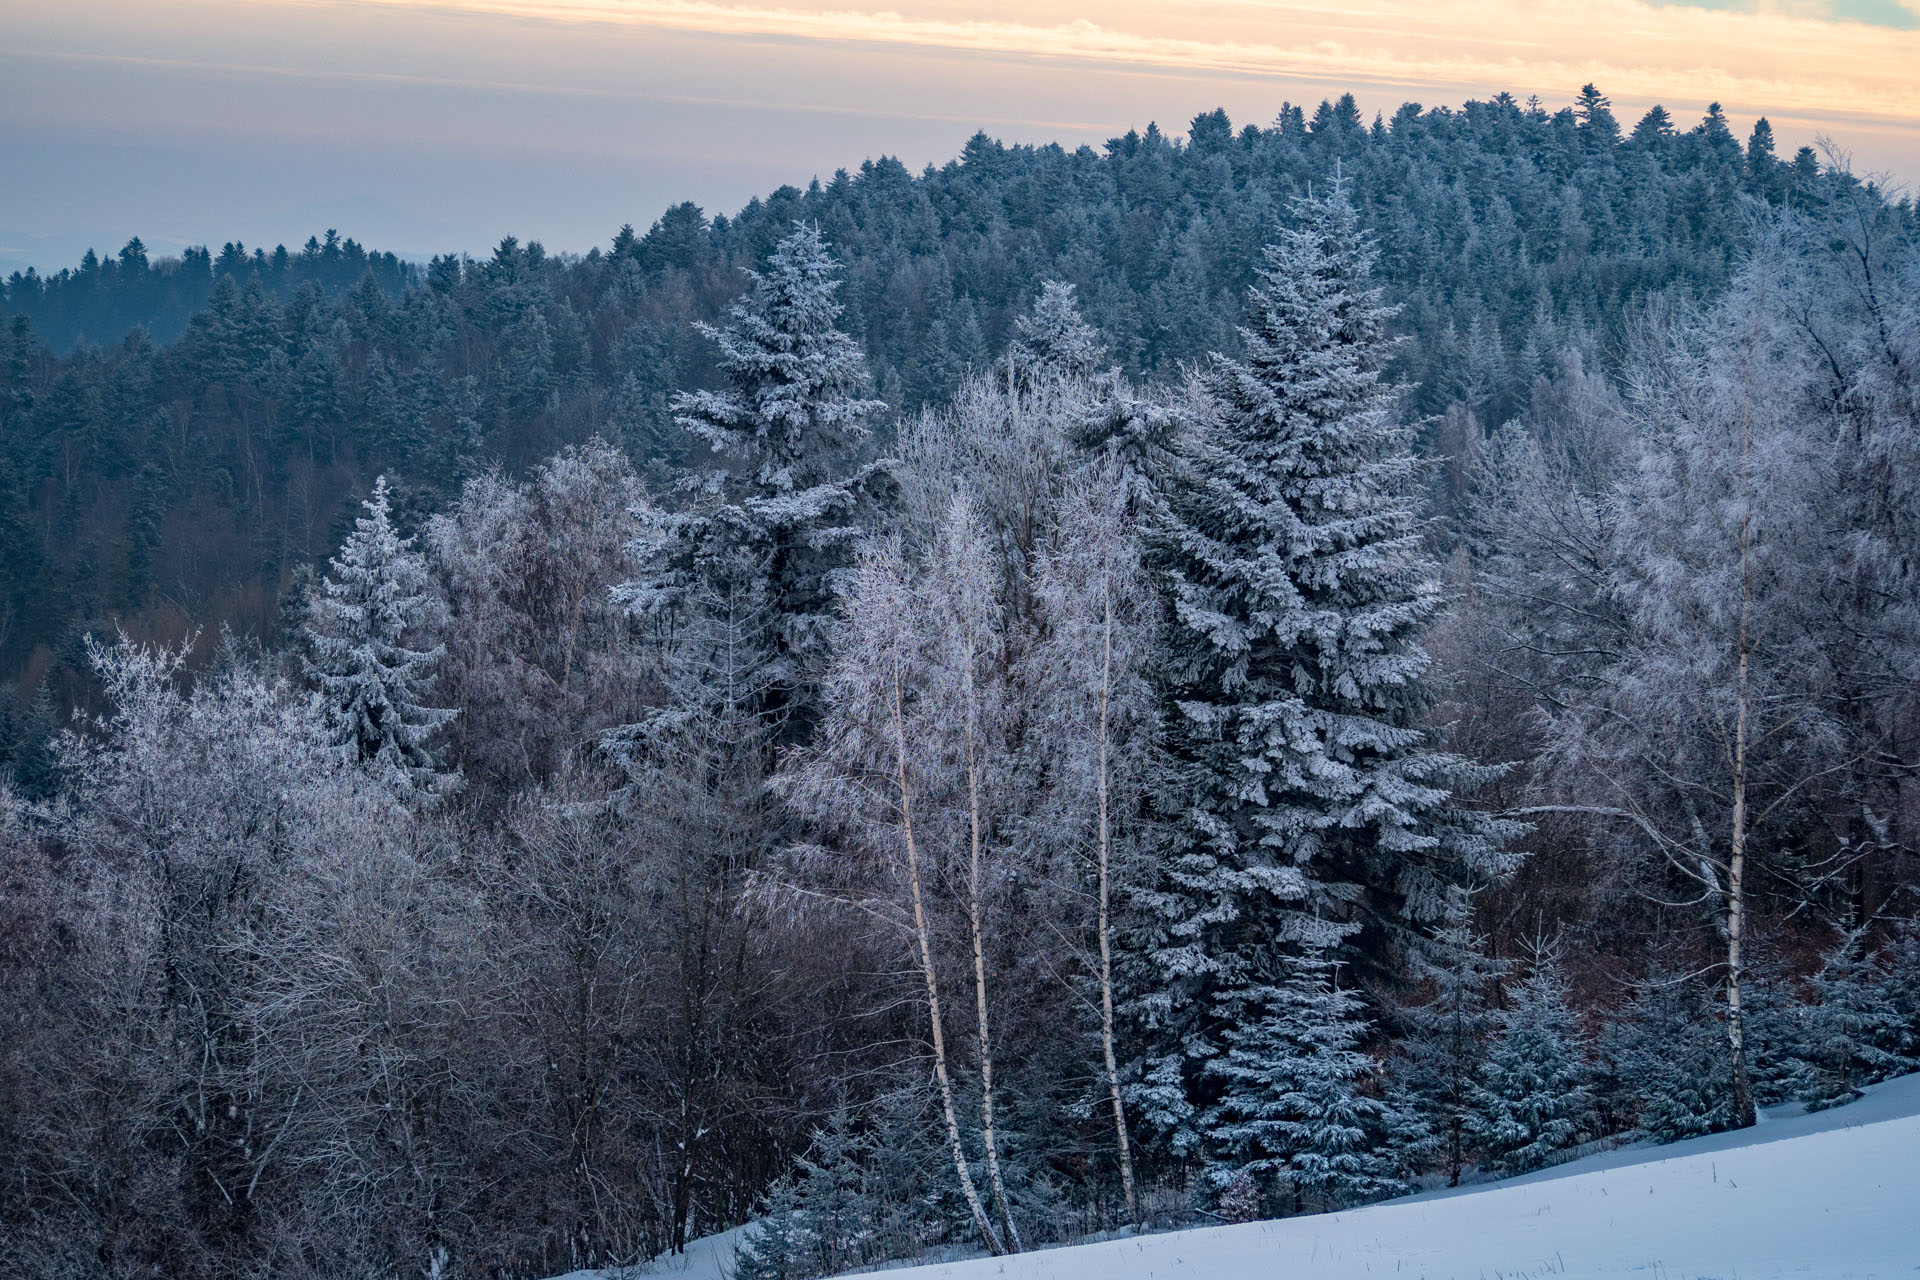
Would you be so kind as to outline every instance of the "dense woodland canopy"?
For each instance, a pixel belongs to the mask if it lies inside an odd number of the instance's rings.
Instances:
[[[0,1262],[23,1276],[533,1276],[636,1259],[755,1217],[740,1275],[793,1280],[950,1247],[1006,1252],[1108,1228],[1313,1211],[1550,1163],[1585,1143],[1743,1127],[1763,1104],[1838,1105],[1920,1056],[1920,212],[1832,157],[1777,157],[1764,119],[1743,146],[1716,107],[1689,129],[1658,108],[1627,130],[1592,86],[1558,112],[1506,97],[1363,122],[1350,96],[1236,131],[1222,112],[1072,152],[972,140],[956,161],[915,176],[890,159],[711,218],[687,204],[581,258],[506,239],[489,259],[408,264],[339,239],[149,262],[142,248],[5,285],[0,434]]]
[[[795,218],[815,222],[846,268],[844,327],[867,351],[877,395],[902,414],[940,401],[1002,349],[1042,280],[1074,283],[1081,308],[1129,375],[1165,379],[1212,350],[1234,350],[1241,295],[1293,199],[1338,170],[1348,176],[1408,343],[1395,354],[1419,415],[1461,405],[1490,427],[1525,409],[1535,380],[1571,351],[1597,371],[1616,367],[1630,327],[1648,304],[1709,297],[1725,283],[1746,236],[1747,200],[1811,209],[1835,196],[1812,153],[1777,158],[1763,121],[1743,149],[1717,110],[1689,129],[1657,111],[1626,132],[1596,95],[1556,112],[1504,98],[1362,121],[1350,97],[1236,131],[1221,111],[1196,117],[1183,143],[1150,128],[1093,148],[1005,147],[979,134],[953,163],[915,175],[887,158],[711,219],[688,204],[580,259],[508,238],[485,260],[438,259],[421,271],[333,236],[291,254],[230,247],[150,264],[140,246],[47,279],[16,276],[5,285],[0,360],[0,522],[10,553],[0,571],[0,666],[27,707],[45,677],[62,707],[80,696],[82,634],[116,622],[138,635],[167,639],[218,621],[265,636],[294,572],[325,560],[376,474],[390,474],[403,524],[414,525],[495,464],[518,476],[559,448],[604,437],[645,468],[682,461],[688,440],[671,426],[670,395],[711,381],[713,353],[690,323],[715,318]]]

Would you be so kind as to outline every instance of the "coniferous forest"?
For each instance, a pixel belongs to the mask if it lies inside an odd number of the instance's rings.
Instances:
[[[1591,84],[1560,110],[1508,97],[1363,121],[1351,95],[1238,130],[1222,111],[1075,151],[972,139],[953,162],[915,174],[888,158],[712,216],[686,203],[580,257],[507,237],[489,257],[407,262],[329,231],[297,249],[229,245],[153,260],[139,241],[51,276],[13,274],[0,300],[0,1263],[22,1277],[528,1277],[639,1261],[753,1219],[735,1262],[741,1280],[796,1280],[940,1253],[1011,1253],[1115,1230],[1292,1216],[1545,1167],[1586,1151],[1748,1127],[1765,1105],[1840,1106],[1920,1060],[1920,207],[1827,154],[1778,155],[1765,119],[1741,141],[1716,106],[1692,125],[1656,108],[1629,126]]]

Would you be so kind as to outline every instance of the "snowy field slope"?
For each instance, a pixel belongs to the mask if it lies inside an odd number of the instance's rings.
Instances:
[[[1008,1260],[973,1260],[904,1270],[902,1280],[1246,1280],[1298,1276],[1321,1280],[1532,1280],[1536,1277],[1633,1277],[1637,1280],[1760,1280],[1765,1277],[1865,1278],[1920,1277],[1920,1075],[1888,1082],[1849,1106],[1814,1115],[1776,1116],[1755,1129],[1660,1147],[1609,1152],[1525,1178],[1454,1193],[1430,1194],[1344,1213],[1197,1230],[1039,1252]]]
[[[1498,1187],[1511,1187],[1670,1159],[1709,1154],[1818,1133],[1856,1128],[1888,1120],[1920,1117],[1920,1072],[1866,1087],[1861,1098],[1837,1108],[1808,1113],[1796,1102],[1762,1110],[1754,1129],[1715,1134],[1668,1145],[1643,1142],[1575,1160],[1559,1166],[1498,1182]],[[1392,1202],[1398,1204],[1418,1200],[1471,1194],[1492,1189],[1486,1184],[1452,1190],[1434,1191]],[[1920,1205],[1920,1187],[1916,1187],[1916,1205]]]
[[[1775,1109],[1755,1129],[1658,1147],[1640,1146],[1607,1152],[1507,1182],[1415,1196],[1343,1213],[1186,1231],[1039,1251],[1008,1259],[975,1259],[890,1271],[901,1280],[1254,1280],[1296,1276],[1319,1280],[1529,1280],[1574,1277],[1630,1277],[1634,1280],[1762,1280],[1771,1276],[1832,1280],[1920,1276],[1920,1074],[1874,1086],[1853,1104],[1808,1116],[1794,1107]],[[737,1232],[729,1232],[635,1274],[681,1275],[686,1280],[727,1280]]]

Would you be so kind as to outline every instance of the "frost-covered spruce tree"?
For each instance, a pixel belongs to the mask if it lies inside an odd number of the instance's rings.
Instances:
[[[1207,1063],[1207,1075],[1221,1084],[1221,1097],[1200,1119],[1221,1183],[1250,1170],[1262,1184],[1277,1182],[1295,1210],[1335,1208],[1400,1191],[1383,1138],[1391,1120],[1386,1105],[1361,1091],[1373,1069],[1373,1060],[1356,1048],[1368,1026],[1357,994],[1336,984],[1337,965],[1322,958],[1275,957],[1286,973],[1277,984],[1248,991],[1224,1037],[1225,1051]]]
[[[1438,918],[1455,879],[1504,871],[1507,825],[1458,808],[1452,794],[1492,772],[1428,748],[1414,721],[1428,701],[1421,681],[1430,661],[1415,638],[1440,605],[1434,570],[1419,547],[1412,485],[1416,464],[1382,371],[1390,344],[1383,327],[1391,313],[1369,282],[1373,254],[1341,185],[1300,205],[1302,225],[1268,248],[1250,296],[1241,360],[1216,355],[1204,379],[1213,404],[1187,438],[1152,547],[1174,607],[1159,681],[1174,767],[1162,806],[1175,833],[1155,900],[1160,932],[1150,949],[1157,980],[1134,1010],[1161,1038],[1145,1063],[1142,1102],[1181,1152],[1197,1146],[1193,1115],[1233,1082],[1200,1071],[1224,1046],[1223,1032],[1253,989],[1271,984],[1261,971],[1276,946],[1310,958],[1347,943],[1350,956],[1378,961],[1410,922]]]
[[[1551,948],[1539,947],[1528,977],[1510,987],[1508,1007],[1501,1012],[1499,1034],[1482,1074],[1468,1131],[1503,1173],[1516,1174],[1545,1166],[1555,1153],[1583,1139],[1592,1113],[1591,1072],[1571,1001],[1570,986]]]
[[[791,1180],[783,1180],[769,1189],[757,1204],[755,1218],[736,1244],[733,1275],[738,1280],[810,1280],[824,1274],[818,1262],[818,1243],[797,1185]]]
[[[453,718],[456,711],[431,707],[426,701],[441,649],[413,650],[404,641],[422,619],[428,600],[424,564],[392,527],[387,480],[381,475],[360,516],[310,603],[306,625],[309,673],[318,684],[326,727],[343,758],[371,769],[395,795],[408,800],[432,797],[446,786],[431,741],[435,732]]]
[[[795,1280],[839,1273],[866,1261],[881,1206],[870,1190],[863,1165],[873,1149],[871,1139],[857,1130],[844,1106],[834,1113],[827,1126],[815,1129],[807,1153],[801,1157],[793,1174],[770,1190],[762,1200],[752,1228],[744,1233],[736,1249],[735,1280]]]
[[[689,501],[677,511],[647,510],[649,530],[632,548],[645,566],[641,575],[619,588],[617,598],[638,613],[684,625],[688,617],[718,608],[731,619],[758,619],[749,634],[732,624],[716,629],[718,642],[736,651],[744,642],[755,648],[756,673],[743,675],[738,651],[724,655],[730,678],[753,685],[757,712],[790,724],[788,737],[804,734],[818,670],[825,659],[836,591],[851,566],[854,547],[863,534],[861,510],[874,485],[884,482],[885,466],[853,467],[854,454],[867,433],[863,421],[885,406],[867,395],[871,381],[860,344],[838,328],[838,268],[815,226],[801,222],[776,247],[744,298],[734,304],[724,326],[697,326],[718,348],[723,387],[678,395],[673,404],[677,422],[721,461],[688,478]]]
[[[1890,1041],[1886,1047],[1903,1058],[1907,1070],[1920,1068],[1920,919],[1908,919],[1897,924],[1881,953],[1883,964],[1878,988],[1881,1002],[1889,1017]]]
[[[1451,893],[1444,921],[1428,942],[1411,951],[1411,976],[1420,986],[1424,1000],[1402,1006],[1397,1014],[1402,1029],[1400,1081],[1414,1109],[1427,1121],[1434,1153],[1452,1186],[1458,1186],[1466,1155],[1466,1130],[1479,1077],[1498,1018],[1487,1002],[1490,989],[1506,973],[1507,963],[1487,955],[1486,940],[1472,928],[1471,899],[1463,886]]]

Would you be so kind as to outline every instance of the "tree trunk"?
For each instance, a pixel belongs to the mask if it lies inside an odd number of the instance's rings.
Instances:
[[[1746,1052],[1743,999],[1744,991],[1745,868],[1747,828],[1747,764],[1749,725],[1749,673],[1751,658],[1750,616],[1753,572],[1748,515],[1740,516],[1738,547],[1742,576],[1737,645],[1735,728],[1732,756],[1732,796],[1727,909],[1727,1023],[1730,1055],[1732,1127],[1738,1129],[1754,1125],[1756,1117]],[[1741,442],[1743,465],[1750,448],[1750,436],[1743,418]]]
[[[1449,1118],[1448,1130],[1449,1136],[1448,1159],[1449,1187],[1455,1188],[1459,1187],[1463,1166],[1463,1116],[1456,1110]]]
[[[1756,1122],[1746,1051],[1744,1017],[1744,980],[1743,955],[1745,916],[1744,896],[1746,801],[1745,755],[1746,741],[1746,710],[1744,692],[1737,712],[1731,848],[1729,868],[1727,925],[1728,943],[1727,1016],[1731,1072],[1732,1128],[1746,1128]],[[1743,684],[1747,657],[1741,654]]]
[[[1109,781],[1109,713],[1112,667],[1112,603],[1110,589],[1104,601],[1102,678],[1098,700],[1097,736],[1098,880],[1098,935],[1102,1021],[1102,1048],[1115,1129],[1119,1169],[1130,1221],[1138,1228],[1143,1221],[1136,1189],[1128,1130],[1120,1086],[1115,1046],[1113,990],[1110,933],[1110,893],[1111,837]]]
[[[975,655],[970,641],[966,650],[966,688],[967,702],[965,732],[969,810],[969,895],[968,908],[973,958],[979,1057],[981,1073],[983,1139],[990,1184],[1006,1233],[1008,1252],[1021,1252],[1022,1246],[1003,1181],[998,1155],[993,1100],[992,1059],[984,954],[980,878],[982,858],[982,825],[976,755],[977,729],[977,690],[974,677]]]
[[[950,1151],[960,1186],[975,1223],[990,1253],[998,1257],[1005,1252],[979,1197],[962,1144],[948,1068],[936,974],[932,957],[912,818],[900,676],[896,670],[893,677],[893,715],[896,734],[896,770],[919,964],[927,993],[936,1076],[949,1142]]]

